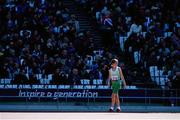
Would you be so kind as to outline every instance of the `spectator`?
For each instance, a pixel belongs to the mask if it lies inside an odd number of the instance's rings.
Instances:
[[[80,27],[79,22],[76,17],[75,15],[71,15],[71,19],[67,22],[71,24],[73,24],[71,25],[75,28],[76,32],[79,32],[80,31]]]
[[[29,75],[29,80],[28,84],[40,84],[40,83],[35,74],[31,74],[33,75]]]
[[[52,81],[49,83],[53,84],[60,85],[64,84],[62,79],[61,78],[60,71],[61,70],[57,69],[56,70],[52,77]]]
[[[70,83],[70,81],[68,79],[68,74],[66,74],[62,71],[61,73],[60,71],[60,79],[64,85],[69,85]]]
[[[180,87],[180,73],[178,72],[176,72],[175,76],[174,76],[172,81],[172,85],[174,89],[179,89]]]
[[[70,80],[71,85],[80,85],[81,83],[80,82],[80,78],[78,69],[74,68],[72,71],[72,75],[71,73],[69,77],[69,82]]]
[[[9,71],[7,65],[3,65],[0,69],[0,78],[9,78]]]
[[[25,76],[25,71],[23,70],[19,70],[21,71],[17,74],[16,74],[14,79],[13,84],[28,84],[28,79],[26,75]]]
[[[24,79],[26,73],[34,80],[30,80],[30,82],[36,81],[34,74],[53,74],[54,76],[52,83],[55,84],[69,84],[70,82],[68,76],[81,78],[100,78],[102,72],[103,79],[105,80],[107,67],[101,67],[104,66],[108,66],[108,61],[114,57],[120,57],[125,59],[125,69],[132,68],[136,70],[134,71],[127,70],[127,77],[133,80],[132,75],[144,78],[141,82],[145,79],[147,79],[144,74],[140,75],[136,73],[141,72],[142,65],[146,71],[150,65],[158,65],[159,70],[165,67],[166,71],[172,71],[174,75],[179,65],[175,62],[179,60],[179,23],[178,19],[179,13],[177,12],[178,8],[178,0],[172,1],[157,1],[127,0],[129,1],[121,0],[122,1],[114,0],[99,1],[89,0],[78,0],[83,7],[87,11],[90,16],[89,19],[92,20],[95,27],[100,26],[100,29],[103,36],[104,46],[104,52],[100,58],[95,57],[93,53],[97,48],[94,45],[91,32],[86,30],[80,32],[78,17],[71,14],[63,2],[54,0],[50,1],[46,0],[34,1],[20,1],[10,0],[12,1],[1,2],[0,11],[0,23],[1,27],[0,32],[0,64],[1,62],[0,70],[5,72],[0,73],[1,76],[16,79],[15,82],[26,83],[25,81],[17,81],[18,75]],[[123,36],[128,39],[125,39],[125,52],[117,50],[119,37]],[[140,58],[137,63],[134,60],[134,52],[140,53]],[[69,70],[77,68],[78,74],[74,70],[74,73]],[[59,79],[61,79],[60,83],[54,81]],[[167,31],[172,33],[171,35],[167,35]],[[23,75],[20,71],[24,71]],[[129,36],[126,35],[130,32]]]
[[[134,34],[140,35],[142,31],[142,25],[140,25],[139,21],[135,20],[135,22],[131,25],[129,33],[129,35]],[[129,37],[129,36],[128,35],[128,37]]]
[[[101,72],[102,74],[103,84],[106,85],[107,83],[108,73],[109,75],[108,70],[109,69],[107,65],[104,65]]]

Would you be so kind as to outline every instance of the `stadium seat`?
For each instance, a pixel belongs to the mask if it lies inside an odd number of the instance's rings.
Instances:
[[[70,85],[60,85],[59,84],[58,89],[70,89]]]
[[[82,85],[89,85],[90,84],[90,80],[88,79],[82,79],[80,80]]]
[[[41,84],[49,84],[52,79],[52,75],[48,75],[47,78],[41,78],[40,81]]]
[[[10,84],[12,79],[5,78],[1,78],[3,79],[0,79],[0,84]]]
[[[160,77],[160,84],[158,84],[162,87],[165,86],[165,81],[166,81],[164,77]]]
[[[157,74],[158,68],[157,66],[150,66],[149,69],[150,75],[152,80],[155,81],[156,81],[156,80],[158,76],[158,72]]]
[[[60,85],[59,84],[58,89],[65,89],[65,86],[64,85]]]
[[[27,72],[26,76],[29,80],[29,74]]]
[[[162,38],[163,37],[156,37],[156,39],[155,39],[158,44],[159,44]]]
[[[76,89],[83,89],[83,85],[74,85],[73,88]]]
[[[52,80],[52,74],[50,74],[49,73],[48,78],[49,81]]]
[[[96,55],[94,56],[100,56],[101,57],[103,53],[103,50],[95,50],[92,52]]]
[[[141,55],[139,51],[135,51],[134,54],[134,60],[135,64],[139,63],[140,59],[141,59]]]
[[[131,32],[127,32],[127,38],[130,36]]]
[[[64,88],[66,89],[70,89],[70,85],[65,85]]]
[[[86,85],[85,84],[84,89],[92,89],[92,86],[90,85]]]
[[[166,76],[162,76],[164,77],[161,77],[160,81],[160,85],[162,89],[165,89],[165,85],[167,81],[167,77]]]
[[[42,74],[36,74],[37,79],[40,79],[38,80],[42,79]]]
[[[94,85],[102,85],[102,81],[104,80],[98,79],[94,79],[93,82]]]
[[[164,35],[165,39],[167,37],[170,37],[172,33],[173,32],[165,32]]]
[[[96,12],[96,20],[100,20],[101,16],[101,13],[100,12]]]
[[[141,32],[142,35],[145,39],[146,35],[147,32]]]
[[[132,17],[128,16],[125,17],[126,23],[127,24],[131,21]]]
[[[109,86],[105,85],[100,85],[99,84],[98,89],[109,89]]]

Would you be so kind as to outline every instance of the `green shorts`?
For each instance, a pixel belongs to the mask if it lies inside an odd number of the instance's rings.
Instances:
[[[116,81],[112,81],[112,92],[116,94],[118,94],[120,88],[121,90],[122,88],[122,80],[118,80]]]

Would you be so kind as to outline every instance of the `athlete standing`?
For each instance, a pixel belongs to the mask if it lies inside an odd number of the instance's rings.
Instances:
[[[119,89],[122,89],[122,87],[124,88],[126,87],[126,83],[121,69],[122,68],[118,67],[118,61],[117,59],[113,59],[111,62],[111,69],[109,71],[108,84],[110,87],[110,80],[112,83],[112,97],[111,106],[109,110],[111,112],[115,111],[114,110],[114,105],[118,106],[117,107],[117,108],[116,112],[120,112],[121,111],[119,97]],[[123,87],[122,85],[123,83]]]

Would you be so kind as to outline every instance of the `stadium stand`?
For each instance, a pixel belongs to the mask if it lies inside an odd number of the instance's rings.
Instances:
[[[179,1],[175,0],[174,2],[161,0],[159,1],[154,0],[150,1],[132,0],[122,1],[116,0],[101,1],[85,0],[76,0],[87,12],[100,27],[109,31],[113,32],[114,38],[118,43],[120,47],[120,51],[124,52],[125,64],[127,69],[137,69],[131,72],[133,73],[126,76],[130,76],[135,77],[131,74],[135,74],[135,76],[138,76],[138,72],[145,74],[140,77],[149,78],[160,87],[164,89],[165,88],[179,88],[179,71],[179,35],[179,16],[178,7]],[[104,40],[104,44],[110,44],[111,40]],[[146,79],[143,79],[139,82],[144,83]],[[147,74],[147,77],[143,76]]]
[[[133,0],[102,0],[98,1],[90,0],[67,0],[77,4],[78,9],[83,10],[87,13],[94,28],[98,26],[98,30],[102,33],[103,48],[97,50],[93,36],[89,30],[85,30],[81,31],[81,23],[79,19],[75,14],[71,14],[71,6],[65,5],[68,1],[48,0],[3,0],[0,5],[0,60],[0,84],[45,84],[78,85],[74,87],[82,88],[82,85],[93,85],[88,88],[98,85],[98,88],[106,88],[106,86],[107,72],[109,66],[109,62],[113,57],[118,58],[128,84],[132,89],[136,89],[136,86],[141,87],[159,87],[163,89],[166,88],[180,88],[179,71],[180,62],[179,61],[179,53],[180,43],[179,38],[180,32],[178,6],[179,1],[175,0],[173,3],[169,0],[166,1],[162,0],[158,1],[154,0],[149,1]]]

